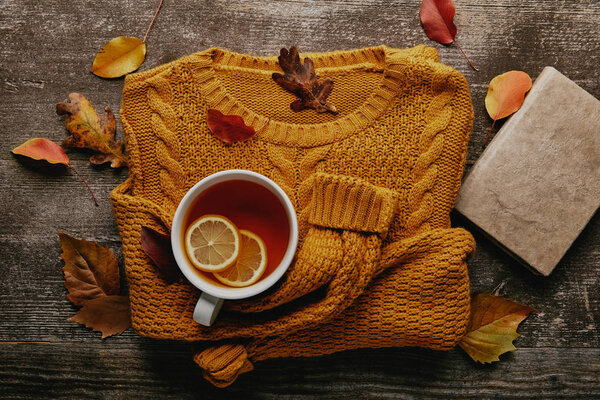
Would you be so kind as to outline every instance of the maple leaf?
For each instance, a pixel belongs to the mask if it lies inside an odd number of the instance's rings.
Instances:
[[[97,243],[81,239],[77,239],[63,232],[57,234],[60,239],[62,251],[61,257],[65,263],[63,270],[65,278],[65,286],[69,293],[67,297],[74,305],[82,305],[88,301],[99,297],[118,294],[120,289],[118,264],[116,256],[108,247],[101,247]]]
[[[105,78],[117,78],[134,71],[138,69],[145,59],[146,51],[146,45],[144,41],[134,37],[128,37],[120,36],[111,40],[99,50],[95,58],[91,68],[91,72],[98,76]]]
[[[487,112],[494,121],[483,145],[484,147],[487,143],[496,121],[510,115],[519,110],[523,103],[525,95],[532,87],[532,82],[530,76],[526,73],[522,71],[510,71],[493,78],[490,82],[485,100],[485,104]]]
[[[333,88],[333,81],[329,78],[319,81],[316,77],[313,62],[309,57],[304,58],[304,64],[301,63],[298,51],[295,46],[291,46],[289,51],[285,48],[281,49],[278,59],[284,74],[276,73],[272,73],[272,79],[284,89],[296,95],[299,98],[290,104],[290,108],[294,111],[299,111],[308,108],[315,109],[318,113],[329,112],[333,114],[338,114],[336,107],[326,101]]]
[[[117,334],[121,333],[131,326],[131,322],[129,300],[127,296],[112,295],[100,297],[86,301],[81,309],[73,316],[67,320],[82,324],[89,328],[102,333],[102,339]]]
[[[181,276],[181,271],[177,265],[172,251],[170,235],[163,234],[149,227],[143,226],[141,229],[141,246],[146,255],[150,258],[157,269],[164,277],[167,282],[170,283],[176,282]]]
[[[88,189],[96,206],[98,206],[97,201],[90,187],[80,174],[70,164],[70,160],[61,147],[49,140],[44,138],[33,138],[14,148],[11,152],[17,155],[27,157],[39,161],[44,161],[50,164],[60,164],[64,165],[73,171],[78,176]]]
[[[251,126],[246,125],[242,117],[238,115],[226,115],[215,109],[208,109],[206,121],[209,128],[214,135],[221,140],[229,144],[237,142],[250,140],[255,134],[263,129],[268,124],[269,120],[260,128],[256,130]]]
[[[127,165],[127,159],[124,153],[124,143],[121,141],[115,141],[116,123],[114,115],[109,107],[105,107],[106,114],[99,116],[94,109],[89,101],[81,93],[70,93],[68,97],[70,102],[62,102],[57,104],[56,109],[58,115],[66,115],[65,122],[66,129],[73,135],[65,139],[62,143],[62,147],[66,149],[73,148],[87,149],[97,153],[90,157],[90,163],[99,165],[110,161],[112,168],[119,168]]]
[[[516,331],[519,324],[532,312],[538,312],[534,308],[488,293],[473,295],[471,299],[471,313],[466,335],[459,341],[459,346],[475,361],[483,363],[490,363],[499,360],[499,355],[516,349],[512,342],[520,336]]]
[[[456,42],[455,37],[457,33],[457,29],[453,21],[455,14],[455,7],[452,0],[422,0],[420,11],[420,18],[425,32],[430,39],[442,44],[447,45],[453,43],[458,47],[470,65],[474,70],[479,71],[471,62],[460,45]]]

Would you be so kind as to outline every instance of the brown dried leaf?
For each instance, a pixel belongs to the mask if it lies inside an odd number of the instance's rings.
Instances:
[[[72,317],[67,320],[79,323],[102,333],[102,339],[117,334],[121,333],[131,326],[130,309],[128,296],[120,296],[112,295],[110,296],[104,296],[86,301],[82,308]]]
[[[84,305],[90,300],[105,296],[118,294],[120,287],[120,279],[117,259],[113,252],[107,247],[101,247],[97,243],[88,241],[84,239],[77,239],[65,233],[58,233],[60,239],[62,251],[61,257],[65,263],[63,270],[65,278],[65,286],[69,293],[67,297],[74,305]]]
[[[57,104],[56,109],[58,115],[66,115],[65,122],[66,129],[73,135],[63,141],[62,147],[66,149],[73,148],[78,148],[90,150],[97,153],[90,157],[91,164],[102,164],[110,161],[112,169],[127,166],[127,158],[124,152],[124,143],[121,141],[115,141],[116,123],[114,115],[109,107],[105,108],[106,115],[98,115],[88,100],[81,93],[69,93],[69,102],[62,102]]]
[[[290,108],[294,111],[299,111],[308,108],[315,109],[318,113],[329,112],[333,114],[338,114],[336,107],[326,101],[333,88],[333,81],[329,78],[319,81],[316,77],[313,63],[310,58],[304,58],[304,64],[301,63],[298,51],[295,46],[292,46],[289,51],[283,47],[278,58],[284,74],[276,73],[272,73],[272,79],[284,89],[296,95],[299,98],[290,104]]]
[[[471,299],[471,313],[467,333],[458,344],[473,360],[483,363],[490,363],[499,360],[499,355],[516,349],[512,342],[520,336],[516,331],[519,324],[532,312],[537,312],[532,307],[526,306],[504,298],[500,296],[495,296],[489,293],[474,294]]]

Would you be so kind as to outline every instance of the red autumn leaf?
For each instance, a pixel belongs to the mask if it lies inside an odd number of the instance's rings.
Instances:
[[[427,35],[430,39],[442,44],[450,44],[454,42],[463,54],[472,68],[478,71],[468,58],[459,44],[454,40],[457,33],[457,29],[453,21],[455,14],[455,7],[452,0],[422,0],[420,11],[420,18],[424,29]]]
[[[89,328],[102,333],[102,339],[112,335],[119,334],[126,330],[131,324],[129,300],[127,296],[112,295],[99,297],[85,302],[83,306],[75,315],[67,320],[82,324]]]
[[[150,258],[157,269],[164,277],[167,282],[170,283],[176,282],[181,276],[180,270],[177,265],[172,251],[170,235],[166,235],[156,231],[148,227],[143,226],[141,230],[141,246],[146,255]]]
[[[241,141],[246,141],[252,138],[256,132],[260,131],[266,124],[257,131],[251,126],[246,125],[242,117],[238,115],[226,115],[215,109],[209,109],[207,115],[207,123],[209,128],[214,135],[221,140],[229,144]]]
[[[13,149],[11,153],[18,155],[27,157],[35,160],[39,160],[47,162],[51,164],[60,164],[64,165],[70,169],[80,178],[87,188],[91,195],[96,206],[99,206],[92,191],[88,184],[70,164],[70,160],[61,147],[49,140],[44,138],[35,138],[27,141]]]

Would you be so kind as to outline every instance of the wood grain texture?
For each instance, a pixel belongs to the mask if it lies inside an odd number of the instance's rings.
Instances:
[[[57,230],[98,241],[119,252],[120,242],[107,196],[128,174],[90,166],[84,153],[70,153],[72,163],[91,185],[101,205],[95,208],[84,186],[73,174],[60,169],[47,173],[26,166],[11,155],[9,150],[31,137],[46,137],[59,142],[66,136],[62,118],[55,114],[55,105],[73,91],[84,92],[98,109],[108,105],[118,114],[123,80],[102,80],[88,72],[97,49],[118,35],[142,37],[159,1],[112,0],[103,2],[54,0],[43,1],[9,0],[0,3],[0,147],[0,206],[3,211],[0,221],[0,398],[250,398],[254,399],[365,398],[600,398],[600,335],[597,328],[600,320],[600,219],[598,212],[549,278],[534,276],[492,244],[459,215],[453,216],[455,224],[474,232],[479,248],[469,264],[473,291],[491,290],[501,284],[504,295],[541,310],[520,325],[519,350],[492,366],[476,366],[457,349],[446,354],[417,349],[358,350],[315,359],[273,360],[258,364],[254,372],[242,376],[234,386],[221,392],[206,384],[191,360],[189,344],[148,340],[129,332],[100,342],[99,334],[65,320],[76,311],[65,298]],[[428,40],[418,22],[419,1],[353,0],[307,1],[210,0],[166,1],[148,38],[148,54],[142,71],[212,45],[258,55],[276,54],[281,47],[293,44],[306,51],[345,49],[384,44],[396,48],[425,43],[439,49],[441,60],[462,72],[470,83],[476,117],[467,160],[467,168],[477,159],[491,122],[483,102],[490,79],[510,69],[524,70],[535,78],[545,65],[553,66],[600,99],[600,2],[596,0],[456,0],[458,41],[482,72],[473,72],[455,46],[442,46]]]

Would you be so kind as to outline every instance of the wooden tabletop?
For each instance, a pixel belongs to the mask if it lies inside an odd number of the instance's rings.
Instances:
[[[123,79],[105,80],[88,73],[96,51],[111,38],[121,35],[142,37],[159,1],[133,0],[87,1],[78,0],[14,1],[0,2],[0,164],[2,217],[0,221],[0,398],[128,398],[277,399],[466,398],[600,398],[600,216],[595,216],[550,277],[535,277],[456,215],[453,222],[472,231],[479,247],[469,265],[473,291],[489,291],[502,284],[502,294],[540,310],[520,325],[516,351],[501,357],[502,362],[484,366],[473,363],[459,348],[445,353],[413,348],[348,351],[324,357],[273,360],[257,363],[255,371],[242,375],[235,384],[223,391],[206,383],[192,360],[189,343],[145,339],[131,331],[102,341],[99,334],[67,320],[76,310],[65,297],[57,231],[62,231],[107,245],[120,254],[120,241],[109,201],[109,192],[127,176],[127,172],[92,167],[83,153],[70,153],[73,164],[91,185],[101,205],[95,208],[80,181],[70,173],[44,173],[21,164],[9,150],[31,137],[47,137],[59,143],[66,135],[62,118],[55,114],[55,104],[74,91],[85,93],[99,110],[106,105],[118,112]],[[429,40],[418,23],[419,1],[353,0],[306,1],[210,0],[166,0],[148,39],[148,54],[142,71],[211,46],[260,55],[275,55],[281,47],[294,44],[304,51],[347,49],[383,44],[402,48],[424,43],[438,48],[442,61],[462,72],[470,84],[476,117],[468,155],[468,168],[478,157],[491,122],[483,103],[489,79],[510,69],[524,70],[534,78],[550,64],[600,99],[600,0],[456,0],[458,41],[480,71],[472,70],[455,46],[445,47]]]

